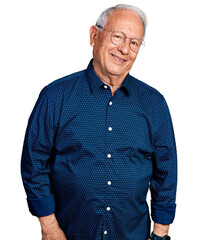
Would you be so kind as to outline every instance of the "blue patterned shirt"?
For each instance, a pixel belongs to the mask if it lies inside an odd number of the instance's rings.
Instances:
[[[177,157],[173,129],[170,114],[164,97],[155,89],[129,75],[125,79],[121,87],[112,95],[110,87],[104,84],[96,74],[91,61],[87,69],[62,78],[51,83],[42,90],[29,120],[24,143],[21,166],[22,176],[30,212],[34,215],[39,217],[55,213],[57,219],[68,240],[146,240],[150,233],[150,220],[148,206],[146,200],[148,188],[151,192],[151,216],[156,223],[169,224],[173,222],[175,211],[176,179],[177,172],[176,167]]]

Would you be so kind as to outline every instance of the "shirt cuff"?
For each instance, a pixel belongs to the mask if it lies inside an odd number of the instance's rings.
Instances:
[[[173,221],[175,216],[176,204],[158,204],[151,201],[151,216],[153,221],[160,224],[171,224]]]
[[[32,215],[39,217],[46,216],[54,213],[55,209],[55,202],[53,194],[48,196],[40,198],[27,198],[27,199],[29,210],[30,211]]]

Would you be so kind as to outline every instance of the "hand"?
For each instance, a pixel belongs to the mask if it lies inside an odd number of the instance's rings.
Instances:
[[[41,225],[42,231],[42,240],[67,240],[64,233],[59,226],[55,216],[54,214],[51,215],[43,217],[40,217],[39,220]]]
[[[154,223],[154,228],[153,233],[159,236],[163,236],[168,235],[169,227],[169,225],[160,224],[158,223]]]
[[[49,231],[46,232],[42,231],[42,240],[66,240],[66,238],[62,230],[58,227],[57,228],[53,229],[55,228],[49,230]]]

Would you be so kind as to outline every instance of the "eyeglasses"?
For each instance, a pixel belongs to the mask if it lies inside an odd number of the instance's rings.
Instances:
[[[124,42],[125,44],[126,39],[130,39],[130,44],[129,42],[130,49],[134,52],[138,52],[139,50],[144,48],[145,44],[143,39],[139,38],[130,38],[126,36],[123,32],[119,31],[114,31],[112,32],[101,26],[97,26],[98,28],[106,30],[110,34],[110,38],[112,42],[114,45],[118,45],[118,46],[123,44]]]

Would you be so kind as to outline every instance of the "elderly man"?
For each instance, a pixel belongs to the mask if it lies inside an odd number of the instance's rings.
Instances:
[[[42,90],[29,120],[25,138],[22,159],[22,175],[30,212],[39,218],[41,224],[43,240],[99,240],[103,239],[114,240],[124,240],[171,239],[168,235],[169,224],[173,222],[175,211],[176,177],[176,148],[170,114],[164,97],[155,89],[129,75],[130,70],[144,41],[146,22],[144,13],[140,9],[126,5],[118,5],[103,11],[96,24],[90,28],[90,43],[93,48],[93,57],[86,70],[69,75],[50,84]],[[151,215],[154,222],[154,229],[150,236],[150,220],[146,198],[149,186],[151,191]]]

